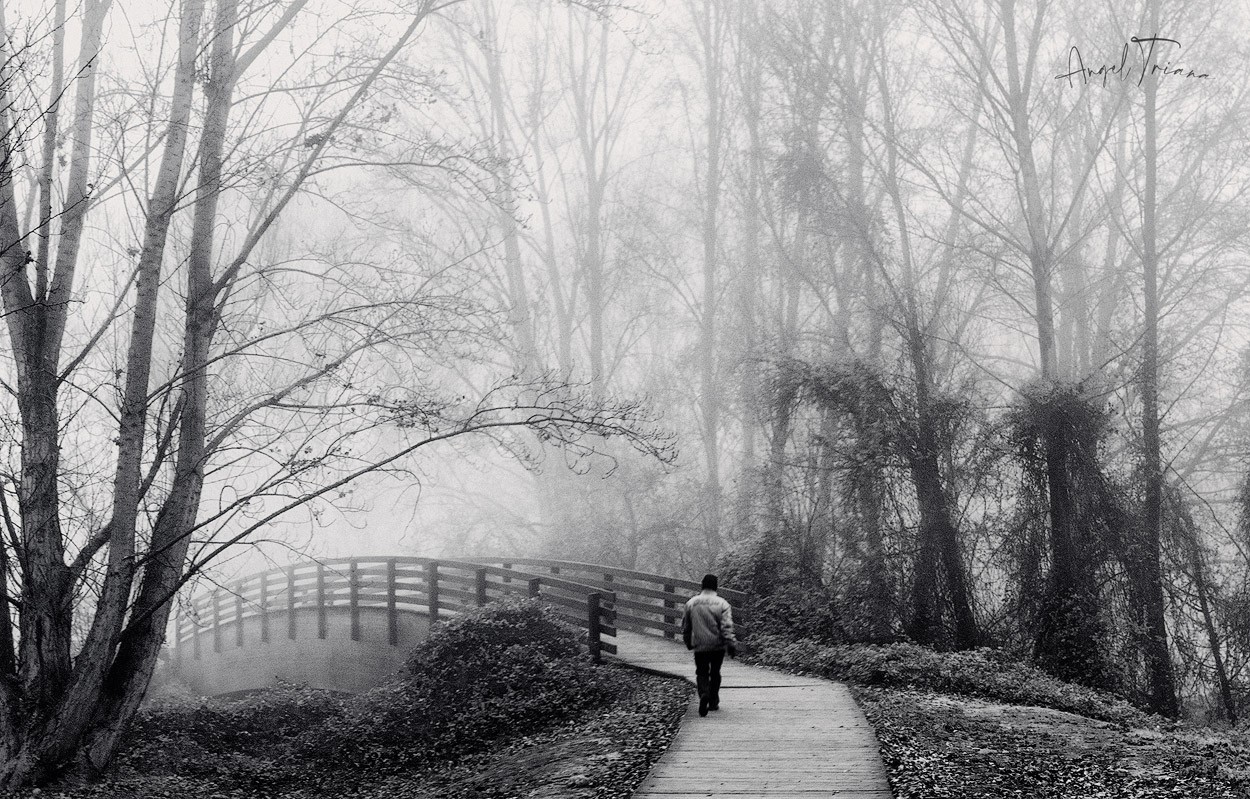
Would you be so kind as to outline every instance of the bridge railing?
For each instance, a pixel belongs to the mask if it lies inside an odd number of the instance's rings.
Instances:
[[[538,575],[514,568],[486,563],[412,557],[356,557],[309,562],[271,570],[226,583],[210,594],[199,596],[179,609],[172,641],[176,657],[183,657],[188,645],[198,660],[204,639],[211,636],[213,652],[221,652],[224,646],[245,647],[245,621],[258,619],[260,641],[266,642],[276,635],[297,638],[297,611],[315,610],[318,638],[327,638],[329,613],[349,613],[351,639],[360,640],[361,613],[386,612],[389,644],[398,645],[400,612],[426,613],[432,620],[506,596],[537,597],[554,606],[562,615],[587,631],[587,643],[592,658],[599,661],[601,653],[616,654],[616,644],[602,639],[616,637],[616,594],[603,585],[589,585],[553,574]]]
[[[517,568],[540,575],[547,574],[573,580],[578,584],[614,593],[617,625],[622,629],[648,633],[658,633],[670,639],[680,636],[682,608],[687,598],[700,591],[700,583],[656,574],[594,564],[537,558],[494,558],[474,560],[481,563],[498,564],[504,568]],[[735,621],[745,621],[747,593],[722,587],[717,593],[731,604]]]

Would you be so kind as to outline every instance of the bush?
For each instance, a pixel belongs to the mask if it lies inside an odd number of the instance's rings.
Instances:
[[[499,602],[471,610],[434,628],[429,639],[416,647],[409,656],[406,665],[409,677],[450,689],[467,684],[493,691],[499,690],[499,677],[496,667],[500,654],[514,647],[521,647],[529,657],[548,660],[575,658],[580,654],[582,634],[547,607],[532,600]]]
[[[750,635],[769,634],[792,637],[805,634],[828,640],[837,636],[838,619],[831,595],[802,574],[793,564],[794,558],[784,543],[792,536],[789,531],[767,532],[740,544],[720,559],[716,566],[722,585],[729,585],[749,595]]]
[[[981,698],[1015,704],[1046,707],[1115,723],[1147,724],[1147,716],[1117,696],[1081,686],[1066,683],[1036,668],[1020,662],[1001,650],[986,648],[963,652],[945,653],[908,643],[885,645],[824,645],[810,639],[795,640],[766,635],[754,637],[750,659],[758,664],[784,670],[805,672],[856,684],[918,689]]]
[[[410,767],[479,750],[498,737],[522,735],[595,704],[605,704],[624,690],[624,678],[618,671],[594,666],[582,651],[580,633],[560,620],[550,609],[532,600],[501,602],[463,614],[433,629],[430,639],[412,650],[403,679],[355,698],[332,727],[307,732],[298,744],[301,757],[336,760],[348,758],[364,767],[379,770]]]
[[[140,714],[116,763],[115,779],[200,779],[223,791],[276,792],[299,785],[351,782],[353,770],[374,775],[404,768],[418,768],[482,749],[495,740],[527,735],[596,704],[605,704],[624,693],[628,678],[621,670],[592,665],[581,646],[582,635],[543,605],[530,601],[496,603],[463,614],[433,628],[430,638],[411,652],[404,672],[393,682],[357,696],[341,696],[300,686],[285,686],[231,701],[176,697],[155,701]]]

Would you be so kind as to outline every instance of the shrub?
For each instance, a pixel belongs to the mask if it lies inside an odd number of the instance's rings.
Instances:
[[[544,606],[528,601],[495,603],[463,614],[433,628],[430,638],[411,652],[404,672],[393,682],[357,696],[343,696],[302,686],[283,686],[231,701],[175,697],[154,701],[140,714],[117,761],[117,779],[198,779],[214,785],[218,791],[273,792],[298,785],[350,781],[354,769],[376,773],[422,766],[482,749],[496,739],[526,735],[590,706],[615,699],[626,687],[627,677],[621,670],[591,665],[581,646],[581,634]]]
[[[800,671],[857,684],[919,689],[1017,704],[1046,707],[1115,723],[1147,723],[1148,716],[1115,695],[1064,682],[1034,667],[1020,662],[1000,650],[985,648],[965,652],[943,653],[910,643],[883,645],[825,645],[810,639],[795,640],[765,635],[753,637],[750,659],[761,665],[792,671]]]
[[[498,683],[495,665],[501,653],[519,645],[531,656],[549,660],[577,657],[580,652],[581,633],[560,618],[546,606],[532,600],[496,602],[481,608],[475,608],[435,627],[429,639],[416,647],[407,658],[406,669],[412,678],[441,685],[444,689],[467,683],[481,687],[489,685],[493,691]]]
[[[751,597],[748,607],[751,621],[749,635],[770,634],[792,637],[805,634],[828,640],[838,635],[839,624],[832,594],[815,584],[794,565],[795,557],[785,542],[792,538],[794,531],[784,530],[780,532],[767,532],[741,543],[720,559],[716,567],[722,583],[747,593]]]
[[[303,757],[337,760],[349,758],[367,768],[379,770],[409,767],[478,750],[500,736],[522,735],[592,705],[609,701],[625,687],[619,671],[593,666],[582,651],[580,633],[560,620],[550,609],[532,600],[496,603],[466,613],[434,628],[428,641],[415,648],[409,658],[405,678],[353,699],[331,728],[325,727],[302,735],[298,750]]]

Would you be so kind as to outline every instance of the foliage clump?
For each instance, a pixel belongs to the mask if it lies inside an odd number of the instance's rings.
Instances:
[[[299,754],[310,758],[350,759],[364,767],[383,770],[417,765],[479,749],[503,733],[513,734],[568,717],[584,707],[607,702],[624,687],[618,672],[593,666],[581,648],[581,634],[535,600],[495,603],[466,613],[436,628],[429,640],[416,647],[410,655],[403,678],[361,696],[346,706],[331,733],[303,737]]]
[[[1009,418],[1014,444],[1024,470],[1023,507],[1034,515],[1033,524],[1048,517],[1048,576],[1041,579],[1042,564],[1036,541],[1023,545],[1014,587],[1024,628],[1034,630],[1034,660],[1059,678],[1093,687],[1111,689],[1124,683],[1108,651],[1109,629],[1100,592],[1100,573],[1114,555],[1134,566],[1127,549],[1129,517],[1122,500],[1100,461],[1099,449],[1109,428],[1109,410],[1081,384],[1043,383],[1024,389],[1021,402]]]
[[[960,652],[939,652],[912,643],[831,645],[808,639],[796,640],[764,635],[754,637],[748,658],[759,665],[791,671],[803,672],[860,685],[922,690],[986,699],[1013,704],[1045,707],[1119,724],[1146,725],[1150,718],[1118,696],[1060,680],[997,649],[982,648]]]
[[[622,670],[592,665],[582,647],[582,634],[535,600],[497,602],[462,614],[433,628],[430,638],[412,651],[405,668],[392,682],[361,695],[345,696],[301,686],[283,686],[232,701],[180,698],[158,701],[139,715],[108,779],[110,791],[125,786],[126,795],[143,796],[201,792],[207,782],[220,792],[243,791],[250,795],[282,794],[311,786],[333,796],[339,782],[345,787],[359,774],[374,777],[433,765],[488,748],[497,741],[528,735],[571,717],[589,707],[609,704],[628,690],[630,676]]]
[[[831,596],[812,585],[796,567],[794,555],[786,545],[787,536],[764,534],[741,545],[722,558],[716,567],[722,582],[749,594],[750,635],[811,636],[826,640],[835,638],[840,630],[837,608]]]

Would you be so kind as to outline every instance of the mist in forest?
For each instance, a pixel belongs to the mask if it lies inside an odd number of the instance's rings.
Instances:
[[[1116,690],[1161,713],[1237,719],[1250,689],[1250,533],[1248,67],[1244,3],[939,2],[696,0],[653,2],[189,0],[131,3],[25,0],[2,5],[0,235],[3,266],[3,589],[57,622],[66,655],[136,618],[158,629],[178,588],[316,555],[551,556],[691,577],[716,569],[727,586],[751,592],[779,618],[804,615],[831,641],[915,641],[942,649],[1005,646],[1066,679]],[[76,598],[72,624],[52,606],[67,592]]]

